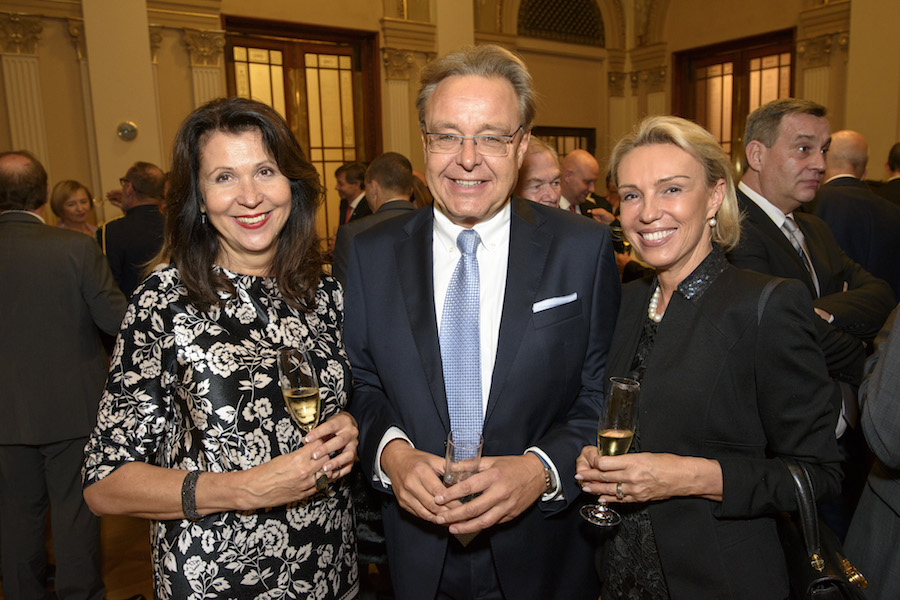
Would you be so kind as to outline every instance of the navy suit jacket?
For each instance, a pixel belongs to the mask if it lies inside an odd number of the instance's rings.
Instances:
[[[895,300],[900,300],[900,241],[896,238],[900,232],[900,208],[873,192],[861,181],[853,177],[841,177],[824,184],[817,193],[815,214],[828,224],[841,248],[853,260],[873,275],[886,281],[893,288]]]
[[[576,513],[584,500],[574,478],[575,460],[584,445],[594,443],[605,383],[606,357],[621,294],[608,227],[566,212],[514,198],[510,226],[509,259],[498,346],[484,423],[484,455],[519,455],[532,446],[539,446],[557,466],[565,501],[536,503],[510,522],[496,525],[478,535],[489,536],[500,584],[507,599],[597,599],[599,589],[591,558],[596,530]],[[450,423],[444,387],[432,282],[433,210],[422,210],[381,223],[354,238],[348,267],[344,333],[354,375],[354,393],[349,410],[359,420],[361,464],[368,478],[373,479],[377,446],[388,428],[396,425],[408,435],[417,449],[442,456]],[[450,536],[447,529],[416,518],[391,499],[385,502],[382,514],[397,599],[434,598]],[[534,302],[576,294],[576,300],[535,313]]]
[[[835,316],[830,324],[821,319],[814,319],[831,377],[859,386],[866,354],[862,342],[872,340],[894,306],[892,291],[887,283],[873,276],[846,256],[839,246],[827,224],[816,216],[798,212],[792,213],[806,240],[821,291],[820,297],[815,298],[816,291],[810,275],[801,258],[783,233],[757,204],[738,190],[739,205],[745,216],[740,244],[728,254],[729,261],[736,266],[778,277],[798,279],[804,282],[814,299],[814,305]]]
[[[338,228],[335,241],[332,262],[332,274],[343,286],[346,282],[346,270],[350,246],[353,238],[360,233],[385,220],[415,210],[415,208],[411,202],[402,199],[386,202],[381,205],[375,213],[348,223]]]

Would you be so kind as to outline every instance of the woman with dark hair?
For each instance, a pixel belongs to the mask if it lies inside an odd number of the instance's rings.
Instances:
[[[97,227],[89,222],[88,218],[93,208],[93,202],[91,194],[86,186],[75,180],[64,180],[59,182],[54,186],[50,196],[50,206],[53,213],[60,219],[56,227],[68,229],[93,236]]]
[[[641,383],[637,423],[629,454],[600,457],[597,446],[585,446],[577,462],[576,476],[585,491],[614,504],[623,518],[602,546],[603,599],[788,598],[788,575],[775,524],[776,512],[795,509],[795,487],[783,459],[805,462],[820,500],[834,494],[840,485],[840,461],[835,438],[837,390],[830,378],[815,333],[812,299],[800,281],[769,277],[730,266],[723,254],[740,240],[740,220],[730,160],[714,137],[698,125],[674,116],[649,117],[616,145],[609,163],[619,193],[622,231],[637,253],[654,270],[647,276],[623,286],[622,301],[607,361],[606,375],[632,377]]]
[[[357,423],[343,410],[349,387],[349,367],[341,335],[343,299],[337,281],[322,274],[314,217],[323,193],[317,175],[282,118],[265,104],[232,97],[213,101],[189,115],[176,136],[167,211],[166,239],[161,255],[170,264],[153,272],[135,292],[117,339],[97,426],[86,449],[84,497],[95,514],[128,514],[151,519],[155,591],[158,598],[210,597],[355,598],[358,592],[357,562],[349,488],[345,481],[357,453]],[[285,346],[306,349],[318,376],[323,423],[304,436],[293,424],[282,399],[276,364],[277,349]]]

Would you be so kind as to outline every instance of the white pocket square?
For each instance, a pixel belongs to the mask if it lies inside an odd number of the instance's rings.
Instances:
[[[555,307],[573,302],[577,299],[577,292],[568,295],[549,298],[540,301],[533,304],[533,313],[536,313],[550,309]]]

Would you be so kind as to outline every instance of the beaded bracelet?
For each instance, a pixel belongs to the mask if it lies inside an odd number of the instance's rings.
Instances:
[[[196,503],[196,484],[201,472],[199,471],[189,471],[183,481],[181,493],[182,503],[182,510],[185,516],[188,520],[195,521],[201,519],[201,515],[197,512]]]

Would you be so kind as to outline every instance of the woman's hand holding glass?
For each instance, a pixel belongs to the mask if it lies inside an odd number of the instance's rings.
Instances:
[[[635,453],[618,456],[600,456],[596,446],[586,446],[576,461],[576,479],[580,481],[584,492],[597,495],[600,502],[644,502],[657,501],[680,496],[697,496],[717,501],[722,500],[722,473],[718,461],[697,457],[688,457],[665,453]]]
[[[278,506],[302,500],[322,491],[321,481],[316,482],[325,474],[330,483],[349,474],[355,461],[358,442],[358,431],[356,421],[349,413],[340,412],[311,431],[304,439],[304,446],[290,453],[275,457],[270,461],[247,470],[226,474],[242,479],[235,486],[246,494],[238,509],[248,510]]]

